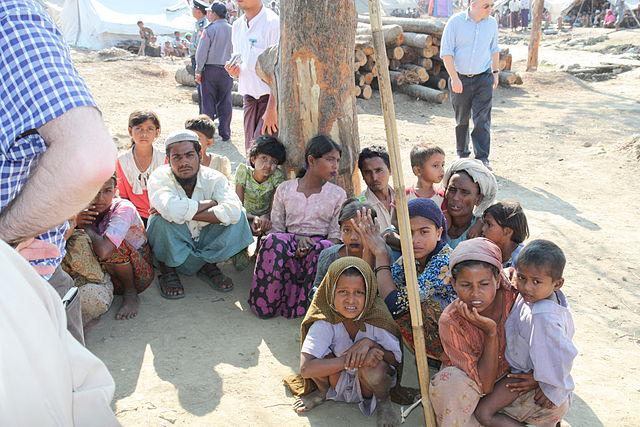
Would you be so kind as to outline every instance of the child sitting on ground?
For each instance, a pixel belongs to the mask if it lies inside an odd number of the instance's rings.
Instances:
[[[524,421],[537,425],[556,425],[568,411],[574,384],[570,373],[573,361],[578,352],[572,341],[574,333],[574,325],[566,298],[560,289],[564,282],[562,275],[566,261],[562,250],[552,242],[544,240],[533,240],[522,250],[517,261],[516,286],[519,294],[505,325],[506,343],[505,357],[511,368],[511,372],[517,374],[533,372],[533,379],[538,382],[538,387],[525,393],[520,393],[512,389],[516,380],[507,376],[496,383],[492,392],[481,399],[475,411],[476,418],[484,426],[501,426],[520,425]]]
[[[165,152],[153,146],[154,142],[160,134],[161,128],[159,118],[154,112],[137,110],[130,114],[128,122],[128,132],[131,137],[132,147],[119,156],[116,165],[117,189],[120,197],[131,201],[136,208],[145,225],[149,215],[150,206],[147,189],[147,182],[149,177],[154,170],[165,163]]]
[[[501,201],[487,208],[483,214],[482,236],[490,240],[494,243],[501,249],[503,266],[505,268],[514,268],[520,252],[524,246],[523,242],[529,237],[529,231],[526,217],[520,203],[516,201]]]
[[[284,163],[286,159],[286,150],[283,144],[273,136],[263,135],[254,142],[249,151],[249,157],[250,165],[238,164],[235,177],[235,186],[236,192],[246,211],[247,217],[254,236],[261,236],[267,234],[271,228],[270,213],[274,194],[276,189],[285,179],[284,173],[278,166]]]
[[[410,153],[410,160],[412,169],[417,178],[417,182],[415,186],[406,189],[407,201],[420,197],[433,199],[440,208],[444,200],[444,191],[436,185],[442,181],[444,175],[445,153],[440,147],[433,145],[423,143],[414,146]]]
[[[326,399],[357,404],[364,415],[369,416],[376,410],[379,425],[398,425],[399,419],[390,403],[389,394],[396,381],[396,370],[402,359],[398,328],[378,295],[376,279],[370,265],[362,259],[348,256],[339,259],[332,263],[315,296],[301,326],[301,335],[303,342],[301,350],[300,373],[305,380],[305,389],[302,396],[294,402],[294,410],[300,414],[322,404]],[[317,390],[310,392],[314,385]]]
[[[221,172],[230,182],[231,179],[231,167],[229,159],[227,157],[207,152],[208,148],[213,147],[214,143],[215,126],[213,121],[208,116],[203,114],[196,117],[185,122],[185,129],[194,131],[198,136],[201,147],[201,164]]]
[[[144,225],[134,205],[129,200],[114,197],[116,180],[115,174],[104,184],[89,206],[75,217],[75,228],[83,229],[90,239],[93,252],[110,275],[113,283],[113,293],[123,296],[123,301],[115,319],[130,319],[137,315],[139,304],[138,294],[146,289],[153,280],[154,274],[150,247],[148,243]]]

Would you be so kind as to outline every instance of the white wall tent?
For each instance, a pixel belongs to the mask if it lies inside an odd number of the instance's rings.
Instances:
[[[191,9],[187,0],[65,0],[59,15],[59,20],[64,36],[69,44],[93,49],[99,49],[115,45],[120,40],[139,38],[139,30],[136,23],[141,20],[158,35],[171,35],[174,31],[189,32],[193,31],[195,21],[191,14]],[[59,1],[53,0],[45,1],[55,6]]]

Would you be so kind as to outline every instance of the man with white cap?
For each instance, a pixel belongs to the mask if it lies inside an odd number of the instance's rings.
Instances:
[[[169,164],[157,168],[151,175],[148,182],[148,189],[152,215],[148,223],[147,234],[161,273],[158,277],[162,296],[168,299],[184,298],[184,289],[177,273],[191,275],[196,274],[218,291],[227,292],[233,289],[233,282],[220,271],[216,264],[228,260],[251,244],[253,239],[242,204],[223,174],[200,164],[201,148],[197,133],[187,130],[181,130],[168,136],[165,142]]]
[[[277,130],[277,108],[275,97],[270,95],[270,87],[259,78],[255,70],[258,56],[269,47],[278,44],[280,35],[280,25],[278,15],[268,8],[264,7],[261,0],[237,0],[238,6],[244,11],[244,15],[233,23],[232,39],[233,49],[233,57],[240,56],[239,64],[232,61],[225,67],[231,76],[238,78],[238,92],[243,95],[245,146],[247,153],[251,145],[256,138],[264,133],[275,134]]]
[[[202,113],[208,115],[212,120],[218,118],[219,123],[218,130],[223,141],[228,141],[231,135],[230,128],[232,113],[232,93],[233,80],[223,67],[231,56],[232,46],[231,39],[232,27],[226,20],[227,8],[221,3],[215,2],[208,8],[207,17],[210,22],[202,34],[196,52],[196,58],[195,81],[200,84],[201,92],[200,104]]]

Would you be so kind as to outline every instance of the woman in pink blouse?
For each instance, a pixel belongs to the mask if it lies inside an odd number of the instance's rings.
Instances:
[[[336,178],[342,148],[326,136],[316,136],[309,141],[305,154],[306,169],[295,179],[282,183],[275,192],[271,213],[272,231],[265,239],[258,253],[248,302],[253,312],[262,319],[279,315],[289,318],[304,316],[308,304],[307,299],[315,276],[319,254],[324,249],[334,244],[340,237],[338,218],[341,205],[346,199],[345,190],[327,181]]]

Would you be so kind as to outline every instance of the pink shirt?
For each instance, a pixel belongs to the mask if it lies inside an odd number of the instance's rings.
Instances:
[[[125,240],[136,250],[143,246],[147,241],[144,225],[133,203],[126,199],[114,198],[110,207],[106,214],[98,225],[98,230],[99,234],[106,237],[118,248]]]
[[[341,205],[346,199],[346,193],[341,187],[328,182],[323,185],[320,193],[313,194],[308,198],[301,192],[297,191],[299,179],[286,181],[279,185],[275,192],[271,214],[272,232],[285,232],[307,236],[325,236],[330,239],[338,239],[340,235],[338,221]]]

